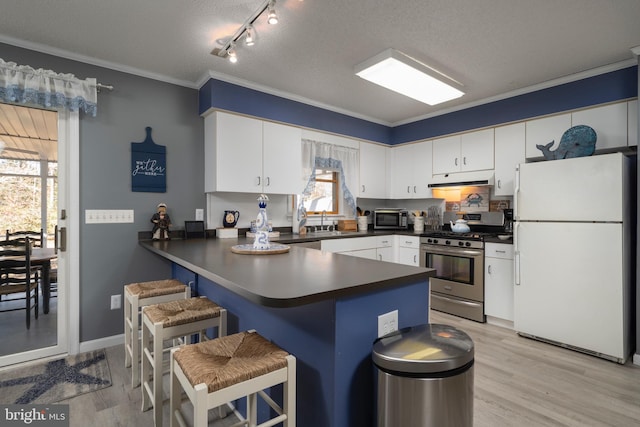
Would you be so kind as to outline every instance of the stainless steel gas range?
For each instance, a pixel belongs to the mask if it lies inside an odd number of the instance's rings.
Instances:
[[[456,315],[480,322],[485,322],[484,305],[484,238],[488,235],[493,235],[501,233],[503,229],[504,219],[502,212],[465,213],[464,218],[468,220],[471,231],[467,233],[455,233],[448,230],[428,231],[421,235],[420,266],[434,268],[437,274],[430,279],[431,296],[430,300],[432,309]],[[447,212],[444,217],[446,225],[450,219],[455,221],[456,217],[455,213]]]

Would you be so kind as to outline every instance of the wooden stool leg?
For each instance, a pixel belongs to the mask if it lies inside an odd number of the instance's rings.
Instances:
[[[151,380],[153,383],[153,392],[152,401],[154,412],[154,423],[155,427],[162,427],[163,397],[163,327],[161,323],[154,324],[153,347],[153,362],[152,366],[153,372],[153,376]]]
[[[131,309],[131,341],[132,375],[132,389],[140,385],[140,353],[139,330],[139,301],[137,296],[134,296]]]
[[[247,415],[248,427],[257,427],[257,397],[258,397],[256,393],[252,393],[247,396]]]
[[[141,370],[142,368],[141,379],[142,405],[141,410],[144,411],[148,410],[152,405],[150,393],[148,382],[151,374],[152,368],[150,360],[148,359],[148,355],[152,352],[151,339],[151,332],[146,323],[143,319],[142,325],[142,351]],[[143,311],[143,318],[144,320],[144,309]]]
[[[283,388],[283,410],[287,415],[287,419],[283,422],[283,427],[296,427],[296,361],[295,357],[290,355],[287,358],[287,381]]]
[[[208,387],[204,384],[199,384],[194,387],[195,393],[195,402],[193,402],[194,410],[194,427],[208,427],[208,407],[207,403],[208,393]]]
[[[132,335],[130,322],[131,316],[131,307],[129,299],[128,300],[126,289],[124,292],[124,317],[125,339],[125,368],[130,367],[132,363],[130,352],[131,338]]]
[[[176,370],[174,358],[174,353],[176,349],[172,349],[170,355],[170,412],[169,416],[170,422],[170,427],[175,427],[178,422],[176,411],[177,413],[180,409],[181,405],[181,400],[182,388],[176,374]]]

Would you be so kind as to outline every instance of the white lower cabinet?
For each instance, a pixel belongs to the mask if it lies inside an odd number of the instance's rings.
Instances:
[[[419,236],[395,235],[386,235],[384,236],[336,239],[326,239],[321,241],[321,249],[325,251],[337,253],[382,261],[399,263],[409,265],[419,266]]]
[[[509,321],[514,321],[514,306],[513,297],[514,293],[513,256],[513,245],[509,244],[491,243],[486,243],[485,248],[485,314],[492,317]]]
[[[375,249],[363,249],[361,250],[356,250],[352,251],[340,252],[341,254],[354,256],[357,257],[375,260],[377,259],[377,250]]]
[[[415,266],[419,266],[419,237],[417,236],[395,235],[398,250],[396,262],[402,264]]]

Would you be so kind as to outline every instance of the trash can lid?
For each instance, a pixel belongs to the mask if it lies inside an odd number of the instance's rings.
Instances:
[[[463,366],[472,361],[474,356],[474,343],[466,333],[451,326],[439,324],[426,324],[412,327],[404,328],[396,332],[377,339],[374,343],[372,356],[374,362],[378,367],[393,371],[409,373],[433,373],[449,371]]]

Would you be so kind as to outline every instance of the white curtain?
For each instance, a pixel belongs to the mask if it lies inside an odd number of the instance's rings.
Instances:
[[[356,201],[351,189],[356,189],[358,184],[359,168],[359,150],[352,148],[302,138],[303,168],[304,177],[308,183],[304,193],[311,192],[315,183],[316,168],[322,168],[335,170],[339,172],[341,187],[344,199],[353,216],[356,216]]]
[[[97,110],[97,84],[95,78],[88,78],[84,80],[77,79],[73,74],[58,74],[51,70],[35,69],[29,66],[19,65],[13,62],[6,62],[0,58],[0,102],[38,105],[47,108],[61,108],[73,111],[81,111],[95,117]]]

